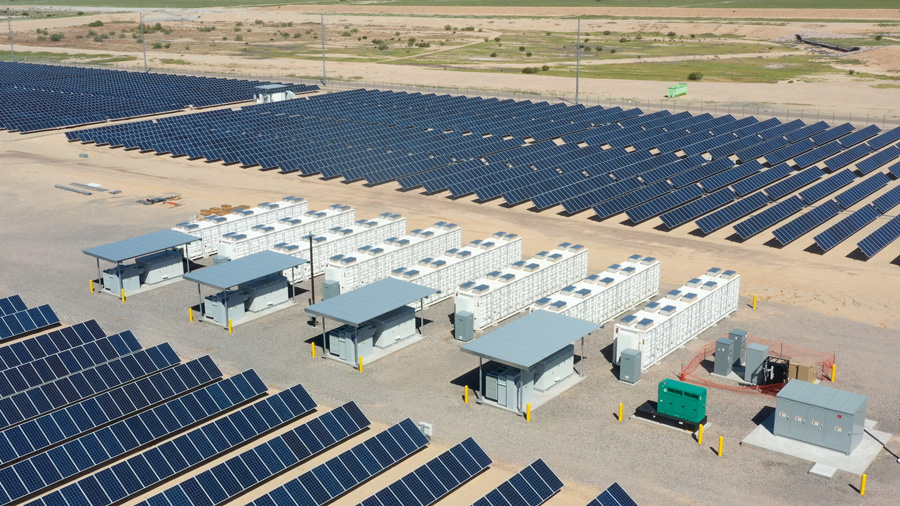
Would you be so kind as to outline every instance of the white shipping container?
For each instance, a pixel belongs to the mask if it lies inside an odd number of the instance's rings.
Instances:
[[[359,220],[351,227],[336,227],[323,234],[313,235],[313,266],[315,277],[324,273],[328,259],[339,254],[348,254],[367,244],[379,243],[389,238],[401,236],[406,233],[406,219],[398,214],[384,213],[378,217],[371,220]],[[281,253],[309,260],[310,253],[309,236],[300,241],[292,243],[278,243],[271,250]],[[284,275],[293,282],[297,280],[308,279],[310,275],[310,264],[306,263],[294,269],[293,276],[290,270],[284,271]]]
[[[616,324],[614,332],[614,362],[618,365],[622,350],[633,349],[641,351],[642,371],[647,369],[681,346],[735,311],[738,307],[740,276],[735,271],[712,268],[704,275],[693,279],[678,289],[670,291],[664,297],[649,303],[641,310],[624,318]]]
[[[223,235],[220,239],[218,246],[218,255],[229,260],[233,260],[273,248],[277,244],[283,243],[298,242],[310,234],[319,234],[336,227],[346,227],[353,224],[355,217],[355,212],[351,207],[334,204],[323,211],[308,211],[299,216],[282,218],[278,221],[257,225],[244,232],[233,232]]]
[[[394,269],[391,275],[393,278],[432,288],[439,291],[423,299],[427,307],[454,296],[456,288],[463,282],[481,277],[494,270],[505,267],[522,259],[522,239],[515,234],[508,234],[504,232],[497,232],[492,236],[482,240],[471,241],[468,246],[447,250],[440,256],[423,258],[415,265]]]
[[[258,224],[298,215],[305,213],[308,209],[308,202],[301,197],[287,197],[280,201],[271,203],[261,203],[256,207],[248,209],[236,210],[226,216],[210,216],[200,219],[177,224],[172,230],[182,232],[201,239],[188,245],[187,255],[191,259],[197,259],[217,253],[219,240],[224,234],[234,232],[243,232]]]
[[[325,269],[325,280],[339,283],[341,294],[389,277],[393,269],[413,263],[422,258],[437,255],[449,249],[461,247],[461,229],[455,224],[441,221],[423,230],[417,229],[402,237],[385,241],[378,245],[365,245],[352,254],[337,255],[329,259],[328,264]]]
[[[492,272],[480,279],[464,283],[457,288],[455,302],[455,312],[467,311],[474,315],[474,330],[481,330],[493,325],[529,307],[531,303],[545,296],[585,277],[587,273],[587,249],[582,246],[564,243],[549,252],[542,252],[530,260],[516,262],[507,268]]]
[[[651,298],[659,291],[660,263],[656,258],[633,255],[621,264],[613,264],[603,272],[589,276],[583,280],[568,286],[560,291],[539,300],[531,306],[531,311],[542,309],[593,322],[603,325],[620,314]]]

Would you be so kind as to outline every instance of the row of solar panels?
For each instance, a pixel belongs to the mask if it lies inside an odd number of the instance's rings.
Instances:
[[[13,131],[28,132],[141,116],[184,109],[189,106],[205,107],[254,99],[255,86],[265,85],[269,82],[144,73],[99,69],[91,69],[26,63],[0,62],[0,128]],[[317,86],[287,85],[294,93],[305,93],[317,90]]]
[[[208,355],[182,364],[167,344],[144,351],[128,331],[109,336],[92,320],[0,346],[0,379],[3,423],[0,427],[0,504],[27,501],[35,505],[111,505],[159,488],[140,505],[216,505],[235,499],[367,429],[371,423],[352,401],[301,424],[296,423],[315,409],[317,405],[300,384],[272,396],[252,369],[226,379]],[[429,441],[408,418],[253,500],[251,505],[324,505],[424,448]],[[470,437],[422,465],[360,503],[365,506],[430,505],[443,498],[489,467],[492,461]],[[564,483],[539,459],[477,501],[475,505],[540,505],[560,491]],[[636,504],[616,483],[589,504],[607,506]],[[0,311],[6,317],[28,310],[20,296],[0,298]],[[176,483],[163,483],[204,464],[204,471]],[[264,442],[242,450],[238,448],[263,435]],[[268,437],[277,427],[293,426],[274,437]],[[154,349],[157,354],[140,355]]]

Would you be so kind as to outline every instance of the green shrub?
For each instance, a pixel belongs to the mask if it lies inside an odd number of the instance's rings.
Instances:
[[[688,80],[693,81],[698,81],[702,79],[704,75],[700,72],[690,72],[688,76]]]
[[[88,26],[93,27],[98,27],[103,26],[103,22],[99,20],[97,20],[88,24]]]
[[[671,31],[667,33],[668,38],[669,37],[675,37],[676,35],[677,34],[673,31]]]
[[[494,58],[497,57],[497,53],[495,52],[494,52],[490,54],[490,57]]]
[[[603,35],[607,35],[605,36],[611,35],[611,32],[608,30],[607,30],[603,32]]]
[[[60,41],[64,39],[64,35],[59,33],[55,33],[49,36],[50,41],[56,42]]]
[[[535,74],[539,73],[540,69],[541,68],[535,67],[525,67],[527,68],[523,68],[521,72],[525,74]]]
[[[525,47],[523,46],[519,46],[519,51],[521,52],[525,51]]]
[[[547,65],[543,65],[541,68],[542,71],[549,71],[550,69],[551,68]]]
[[[452,30],[452,26],[448,24],[449,25],[445,25],[444,29],[448,31]]]
[[[628,39],[624,37],[623,37],[619,39],[620,44],[621,43],[627,43],[628,41]]]
[[[152,48],[156,50],[164,48],[162,44],[157,42],[152,44]]]
[[[531,52],[527,52],[526,55],[526,57],[530,57],[534,54]]]

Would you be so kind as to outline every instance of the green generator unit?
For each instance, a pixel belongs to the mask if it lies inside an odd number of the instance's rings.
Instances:
[[[659,383],[658,392],[657,412],[662,415],[696,424],[706,423],[706,415],[707,389],[694,385],[671,379],[665,379]]]
[[[667,98],[673,98],[684,95],[688,93],[688,83],[681,83],[667,88]]]

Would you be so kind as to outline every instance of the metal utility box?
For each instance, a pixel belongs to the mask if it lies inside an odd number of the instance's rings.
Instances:
[[[707,390],[705,388],[670,379],[665,379],[658,384],[658,396],[657,411],[664,415],[701,424],[706,417]]]
[[[756,385],[763,385],[766,381],[766,360],[769,356],[770,348],[764,345],[756,343],[747,344],[746,361],[744,372],[744,381]]]
[[[681,83],[667,88],[667,98],[673,98],[684,95],[688,93],[688,83]]]
[[[745,365],[747,356],[746,355],[748,344],[747,339],[748,334],[746,330],[734,329],[729,332],[728,338],[735,341],[735,365]]]
[[[505,405],[506,399],[506,377],[509,367],[501,364],[498,368],[488,371],[485,375],[485,398]],[[500,386],[501,378],[503,384]]]
[[[641,352],[633,349],[626,349],[621,351],[620,360],[619,380],[628,383],[635,384],[641,380]]]
[[[474,313],[467,311],[460,311],[455,313],[454,318],[454,331],[456,340],[468,342],[474,338]]]
[[[241,290],[236,290],[232,291],[221,292],[205,298],[204,311],[206,318],[211,319],[223,326],[227,326],[229,318],[233,322],[242,319],[245,315],[245,304],[247,296],[245,292]],[[226,312],[226,304],[227,306],[227,315]]]
[[[180,251],[171,250],[167,250],[140,257],[135,259],[135,264],[141,268],[141,284],[153,284],[184,275],[184,257]]]
[[[533,397],[534,385],[534,372],[521,370],[503,365],[485,374],[485,398],[496,402],[501,406],[514,411],[522,411],[527,403],[530,403]]]
[[[118,295],[121,287],[124,290],[126,295],[139,290],[141,285],[140,275],[141,271],[141,267],[136,264],[129,264],[125,265],[119,265],[110,269],[103,271],[103,285],[104,289]]]
[[[414,336],[416,332],[415,321],[415,310],[407,306],[403,306],[371,320],[371,324],[375,327],[374,345],[380,348],[386,348],[401,340]]]
[[[289,300],[288,285],[287,279],[283,276],[279,274],[259,279],[243,285],[238,286],[246,293],[246,309],[252,312],[257,312],[288,301]]]
[[[551,356],[538,363],[534,369],[534,388],[539,391],[545,391],[574,373],[574,345],[569,345]]]
[[[714,367],[714,374],[722,376],[728,376],[732,371],[732,367],[735,361],[735,341],[728,338],[719,338],[716,343],[716,347]]]
[[[323,301],[337,296],[341,294],[341,289],[339,281],[327,281],[323,281],[322,288],[322,299]]]
[[[777,395],[774,434],[842,452],[849,455],[863,439],[867,402],[867,396],[798,380],[791,380]]]
[[[329,346],[329,352],[333,355],[337,356],[342,360],[352,365],[358,364],[358,357],[365,357],[371,354],[375,332],[375,328],[371,326],[365,326],[357,328],[349,326],[343,326],[329,332],[328,342]]]

